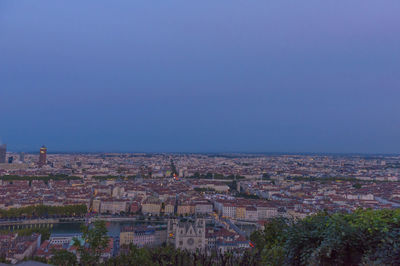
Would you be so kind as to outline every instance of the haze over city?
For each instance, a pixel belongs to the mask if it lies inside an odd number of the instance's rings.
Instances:
[[[398,102],[400,98],[400,2],[396,1],[315,1],[298,2],[266,1],[202,1],[198,2],[106,1],[101,0],[80,2],[28,1],[0,1],[0,136],[10,151],[36,151],[45,143],[51,151],[192,152],[281,152],[398,153],[400,149],[400,108]]]

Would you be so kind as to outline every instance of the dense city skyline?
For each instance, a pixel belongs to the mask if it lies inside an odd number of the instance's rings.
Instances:
[[[313,152],[358,153],[398,153],[400,149],[399,85],[400,67],[399,1],[389,1],[384,4],[373,1],[284,3],[257,0],[250,2],[229,1],[189,3],[184,1],[159,3],[122,1],[115,2],[75,3],[4,1],[0,2],[0,77],[2,81],[0,94],[0,137],[12,151],[34,151],[44,143],[55,151],[184,152]]]
[[[232,254],[245,261],[247,251],[258,262],[244,265],[266,265],[268,260],[253,251],[265,247],[257,239],[275,221],[294,221],[293,225],[301,225],[301,221],[310,221],[328,215],[334,219],[339,215],[369,217],[393,215],[392,231],[397,229],[400,200],[400,155],[386,156],[264,155],[166,154],[48,154],[43,146],[40,154],[9,153],[13,161],[0,164],[0,228],[10,233],[1,235],[0,248],[0,258],[14,263],[27,258],[58,265],[66,259],[65,255],[56,260],[59,252],[68,254],[85,265],[85,256],[79,256],[84,250],[76,250],[75,237],[85,238],[85,229],[80,226],[85,223],[91,231],[100,225],[107,243],[97,261],[122,260],[125,252],[131,249],[130,244],[136,245],[141,251],[163,248],[184,250],[188,256],[199,250],[210,256],[216,251],[220,256]],[[376,250],[373,244],[367,244],[363,254]],[[338,232],[348,232],[340,228],[348,226],[342,222]],[[156,261],[156,256],[148,256],[148,261]],[[392,261],[393,257],[385,256],[385,260]],[[329,237],[324,233],[322,243]],[[365,225],[356,230],[363,232]],[[281,232],[273,228],[274,234]],[[390,245],[387,250],[395,250]],[[299,263],[286,263],[293,266]],[[19,237],[19,233],[28,234]],[[129,265],[138,265],[131,261]],[[84,244],[89,247],[95,244]]]

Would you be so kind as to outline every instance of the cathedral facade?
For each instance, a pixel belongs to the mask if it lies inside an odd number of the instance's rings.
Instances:
[[[206,232],[205,221],[204,219],[200,219],[181,221],[177,219],[170,219],[168,222],[168,229],[167,227],[168,242],[174,245],[178,249],[186,250],[194,252],[195,250],[204,251],[206,247]]]

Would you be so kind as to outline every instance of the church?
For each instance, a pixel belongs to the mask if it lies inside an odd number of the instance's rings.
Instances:
[[[204,219],[200,219],[181,221],[177,219],[170,219],[168,222],[168,242],[174,245],[178,249],[187,250],[193,252],[197,250],[204,251],[206,247],[206,242],[205,231],[206,231]]]

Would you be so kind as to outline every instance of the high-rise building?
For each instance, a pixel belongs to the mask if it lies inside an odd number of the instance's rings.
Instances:
[[[25,162],[25,154],[26,153],[22,152],[20,154],[20,160],[21,162]]]
[[[6,153],[7,147],[6,149],[6,144],[2,144],[4,145],[0,145],[0,163],[6,163]]]
[[[41,167],[45,165],[46,165],[47,161],[46,156],[47,158],[47,149],[44,145],[40,148],[39,163],[38,162],[40,168]]]
[[[8,158],[8,163],[11,164],[13,163],[14,158],[15,157],[11,156],[9,157]]]

